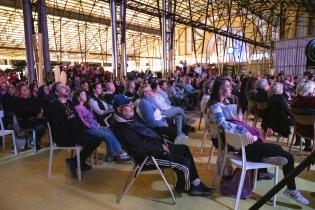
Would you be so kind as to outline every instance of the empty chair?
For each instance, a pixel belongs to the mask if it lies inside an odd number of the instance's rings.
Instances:
[[[120,202],[122,198],[128,191],[131,187],[139,175],[142,171],[153,170],[157,170],[161,176],[164,182],[168,189],[169,193],[170,193],[174,204],[176,203],[176,199],[173,192],[164,175],[154,156],[147,156],[142,163],[140,162],[136,162],[132,171],[127,179],[122,191],[121,191],[117,197],[117,203],[121,203]],[[163,160],[166,162],[167,162],[167,160]]]
[[[15,138],[14,130],[5,130],[2,119],[4,116],[4,112],[2,111],[0,111],[0,127],[1,125],[0,135],[2,138],[2,143],[3,151],[5,151],[5,145],[6,141],[5,136],[10,135],[12,136],[13,145],[14,149],[14,154],[16,155],[18,154],[16,141]]]
[[[275,184],[276,185],[278,181],[278,176],[279,166],[266,163],[262,162],[250,162],[246,160],[246,155],[245,146],[248,145],[248,140],[246,136],[247,135],[243,135],[232,133],[230,133],[225,131],[225,144],[226,144],[224,152],[224,156],[223,165],[220,174],[219,183],[221,181],[224,169],[224,166],[228,157],[230,158],[232,164],[242,169],[241,177],[239,183],[236,199],[235,198],[234,210],[238,209],[240,197],[244,182],[247,169],[248,170],[255,169],[254,180],[255,178],[254,189],[256,186],[256,181],[257,177],[258,169],[273,167],[274,167],[275,171],[274,185]],[[241,149],[241,157],[233,155],[228,154],[228,148],[227,144],[235,148],[236,149]],[[273,198],[273,205],[275,208],[276,202],[276,194]]]

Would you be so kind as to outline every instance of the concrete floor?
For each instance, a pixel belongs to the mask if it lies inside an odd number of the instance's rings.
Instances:
[[[113,210],[148,209],[192,210],[213,209],[217,210],[232,209],[234,202],[234,198],[224,197],[218,193],[211,197],[191,197],[186,194],[176,194],[177,201],[177,205],[171,205],[171,198],[159,175],[154,172],[146,172],[140,176],[128,193],[122,200],[120,204],[116,204],[116,196],[122,188],[130,172],[132,165],[118,165],[114,163],[104,163],[101,159],[94,169],[88,172],[84,173],[81,182],[68,176],[64,161],[68,153],[63,151],[57,151],[54,157],[52,178],[48,180],[47,175],[49,150],[47,148],[41,150],[35,155],[28,151],[21,154],[17,157],[13,157],[7,149],[6,153],[0,152],[0,210],[41,210],[58,209],[89,210],[108,209]],[[284,197],[282,193],[278,194],[278,200],[276,209],[315,209],[315,198],[308,195],[310,191],[315,191],[315,169],[313,166],[310,171],[304,171],[296,180],[298,188],[311,202],[309,206],[302,206],[295,202]],[[212,165],[208,171],[206,164],[208,159],[210,145],[208,141],[203,156],[200,155],[200,148],[202,131],[197,132],[190,134],[191,139],[186,142],[190,147],[195,159],[200,177],[206,184],[211,185],[214,179],[215,157],[212,161]],[[253,193],[253,197],[246,200],[241,200],[239,209],[247,209],[252,205],[273,186],[273,181],[259,181],[256,188]],[[297,164],[306,157],[304,153],[302,156],[296,148],[294,152]],[[166,170],[165,172],[170,184],[174,184],[174,178],[171,170]],[[98,158],[103,159],[105,148],[98,149]],[[271,204],[268,203],[260,209],[273,209]],[[286,144],[284,141],[280,143],[286,148]],[[274,141],[274,137],[269,137],[269,140]]]

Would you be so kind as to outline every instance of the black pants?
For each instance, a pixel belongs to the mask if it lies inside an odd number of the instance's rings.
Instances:
[[[167,127],[156,127],[152,129],[157,132],[157,133],[163,137],[165,137],[170,141],[171,141],[173,144],[175,140],[177,135],[177,131],[176,128],[175,128],[171,126]]]
[[[45,133],[46,129],[46,125],[47,121],[44,119],[33,119],[31,120],[27,120],[20,122],[20,127],[23,129],[34,129],[35,131],[37,144],[41,142],[41,139]]]
[[[83,147],[80,153],[80,157],[81,165],[85,163],[86,160],[100,144],[101,142],[100,140],[96,138],[91,138],[90,136],[83,134],[85,135],[81,135],[76,138],[76,144],[77,144]]]
[[[170,154],[165,158],[162,158],[169,161],[163,161],[162,159],[158,159],[157,161],[159,165],[166,166],[171,168],[175,170],[177,174],[177,181],[176,186],[181,189],[185,189],[188,191],[190,187],[190,182],[194,181],[195,179],[199,178],[192,155],[188,146],[184,145],[179,145],[175,144],[173,145],[169,145]]]
[[[288,175],[290,171],[294,170],[294,159],[293,155],[282,149],[282,147],[276,144],[265,143],[261,143],[258,141],[253,144],[248,145],[245,147],[246,153],[246,157],[249,161],[258,162],[267,157],[274,157],[279,156],[284,157],[288,160],[287,164],[283,166],[283,172],[284,176]],[[295,179],[290,179],[287,184],[287,188],[290,190],[296,190]]]

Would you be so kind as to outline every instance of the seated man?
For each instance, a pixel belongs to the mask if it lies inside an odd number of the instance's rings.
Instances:
[[[137,111],[137,113],[147,126],[154,129],[157,132],[162,135],[165,135],[170,141],[174,142],[177,135],[177,132],[175,128],[171,127],[163,117],[164,117],[161,112],[161,111],[153,101],[154,92],[153,91],[150,86],[146,84],[140,87],[140,91],[139,92],[141,97],[138,102]]]
[[[128,152],[138,163],[143,161],[147,156],[151,155],[155,157],[159,166],[169,167],[175,170],[177,174],[177,181],[175,189],[178,192],[188,192],[189,195],[196,196],[208,196],[216,191],[208,187],[200,181],[194,162],[192,155],[189,149],[186,145],[182,145],[168,144],[164,142],[160,135],[139,121],[134,116],[133,102],[125,96],[120,94],[115,97],[113,104],[115,111],[114,118],[114,122],[112,126],[114,133]]]
[[[84,170],[88,170],[92,167],[86,164],[86,160],[100,144],[100,140],[98,138],[94,138],[84,133],[84,125],[81,121],[71,101],[67,99],[70,93],[69,89],[63,83],[58,82],[53,85],[52,91],[56,96],[57,98],[50,106],[48,110],[48,120],[50,124],[52,131],[53,138],[55,142],[58,146],[71,147],[78,145],[83,147],[80,153],[81,169]],[[76,177],[76,170],[77,166],[76,157],[65,159],[67,167],[71,173],[72,177]]]

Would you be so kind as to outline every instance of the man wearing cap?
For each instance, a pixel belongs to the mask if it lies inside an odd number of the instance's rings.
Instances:
[[[129,155],[133,157],[137,163],[141,162],[148,156],[154,156],[159,166],[169,167],[176,171],[177,175],[177,181],[175,189],[178,192],[188,192],[189,195],[196,196],[208,196],[214,192],[214,189],[209,188],[200,181],[192,155],[188,147],[184,145],[167,144],[158,133],[139,121],[134,115],[134,108],[131,100],[119,93],[114,99],[113,104],[115,110],[114,119],[112,126],[113,131],[129,154]]]

